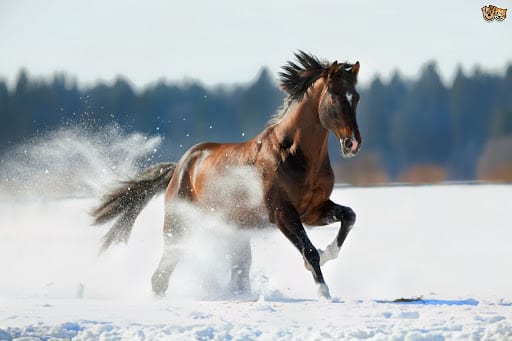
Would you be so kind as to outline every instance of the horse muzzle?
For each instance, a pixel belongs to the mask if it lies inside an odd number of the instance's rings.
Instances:
[[[341,148],[341,152],[344,158],[349,158],[354,156],[358,153],[360,146],[359,142],[355,139],[349,137],[347,138],[340,138],[339,140]]]

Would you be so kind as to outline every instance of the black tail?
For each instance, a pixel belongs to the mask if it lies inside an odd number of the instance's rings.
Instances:
[[[120,216],[104,237],[103,240],[102,251],[106,250],[109,246],[123,242],[127,242],[131,233],[134,223],[137,217],[150,200],[156,195],[164,191],[168,184],[176,167],[176,163],[161,163],[149,167],[132,179],[127,181],[122,182],[120,186],[105,196],[99,206],[91,211],[91,214],[94,218],[94,224],[98,225],[103,224]]]

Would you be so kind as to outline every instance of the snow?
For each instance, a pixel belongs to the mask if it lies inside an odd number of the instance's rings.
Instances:
[[[253,266],[251,272],[252,296],[234,298],[228,291],[229,267],[223,247],[228,241],[225,230],[201,217],[197,218],[198,231],[190,242],[191,247],[171,278],[170,288],[165,299],[152,298],[149,279],[157,264],[162,251],[163,197],[153,200],[136,222],[130,244],[116,246],[104,254],[99,254],[99,242],[108,227],[92,227],[87,213],[97,200],[93,198],[41,199],[0,196],[0,339],[39,340],[73,339],[80,340],[151,340],[155,339],[200,340],[320,340],[359,339],[382,340],[512,339],[512,257],[510,219],[512,204],[512,185],[446,185],[442,186],[360,188],[341,187],[334,190],[333,201],[351,206],[357,214],[357,221],[337,259],[327,262],[322,268],[334,302],[318,302],[314,283],[300,256],[290,243],[276,230],[257,232],[252,236]],[[307,230],[314,244],[323,250],[338,232],[336,225]],[[391,301],[401,298],[421,297],[420,301],[397,303]]]
[[[12,337],[35,336],[42,338],[111,339],[149,339],[170,338],[188,340],[194,339],[243,340],[260,339],[264,340],[273,339],[285,340],[300,339],[382,339],[426,340],[449,338],[457,339],[484,338],[506,339],[512,337],[510,326],[510,306],[481,304],[477,306],[415,305],[380,304],[371,301],[327,303],[297,299],[252,302],[179,300],[171,302],[165,301],[112,302],[100,300],[62,300],[49,304],[42,304],[45,300],[16,301],[16,314],[10,314],[5,321],[2,310],[2,329]]]

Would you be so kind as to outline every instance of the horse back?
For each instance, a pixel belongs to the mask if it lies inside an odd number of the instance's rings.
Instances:
[[[178,163],[173,176],[166,191],[166,201],[177,197],[195,202],[200,206],[214,210],[223,209],[236,213],[238,222],[257,221],[256,216],[264,215],[265,201],[270,200],[265,196],[278,192],[295,207],[306,224],[312,211],[330,198],[334,183],[334,177],[328,154],[313,157],[304,154],[299,146],[292,147],[275,135],[271,129],[267,129],[251,140],[241,143],[203,143],[196,145],[187,151]]]

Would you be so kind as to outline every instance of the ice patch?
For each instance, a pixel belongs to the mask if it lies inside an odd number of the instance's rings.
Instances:
[[[417,311],[402,311],[404,312],[400,312],[397,317],[403,319],[417,319],[420,317],[420,313]]]
[[[506,319],[506,317],[498,315],[489,317],[483,317],[479,315],[477,315],[476,317],[475,315],[475,320],[488,324],[491,324],[496,323],[502,321]]]
[[[198,320],[208,319],[212,317],[212,315],[210,314],[206,314],[200,311],[194,311],[190,313],[189,316],[191,319]]]

